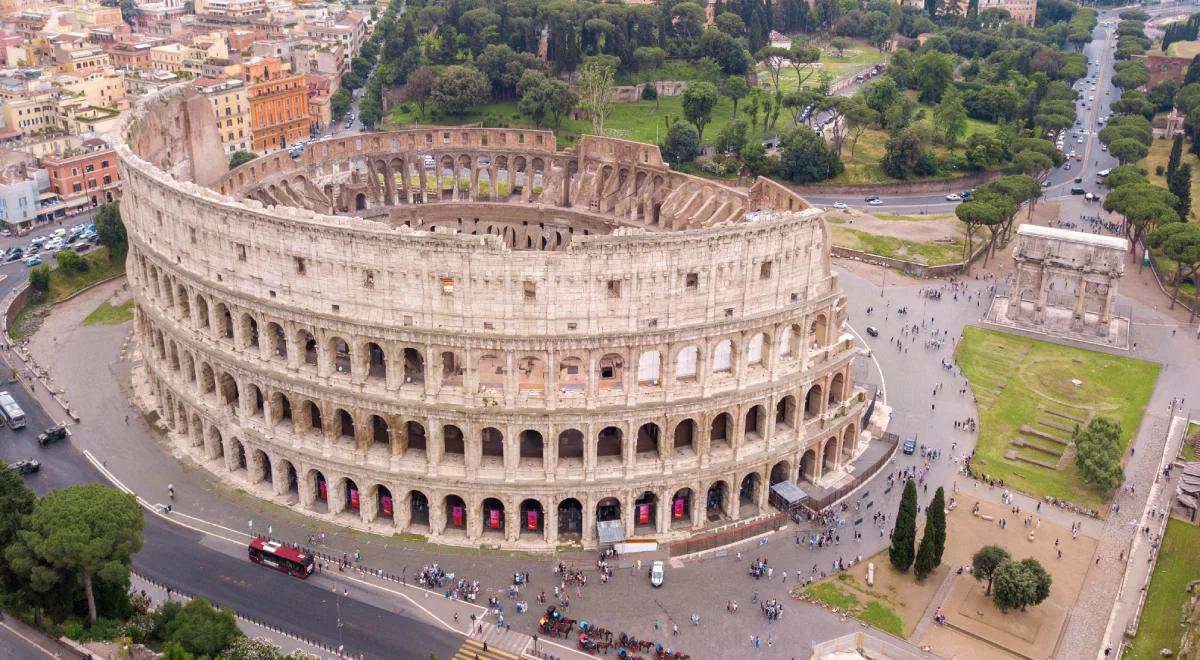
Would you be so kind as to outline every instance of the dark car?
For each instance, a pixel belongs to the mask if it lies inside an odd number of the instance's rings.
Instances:
[[[879,333],[878,329],[873,326],[868,326],[866,329],[867,334],[873,337],[878,337]]]
[[[19,251],[11,251],[6,254],[5,259],[6,262],[10,262],[15,261],[23,257],[23,253]]]
[[[38,443],[43,446],[47,444],[67,438],[69,433],[65,424],[61,424],[48,428],[42,433],[38,435]]]
[[[40,467],[40,462],[34,459],[27,459],[12,463],[9,467],[22,475],[27,475],[39,471]]]
[[[916,447],[916,435],[914,434],[909,436],[904,442],[903,447],[903,454],[910,455],[914,454]]]
[[[1074,187],[1070,189],[1070,194],[1075,195],[1085,195],[1086,191],[1082,188],[1078,187]]]

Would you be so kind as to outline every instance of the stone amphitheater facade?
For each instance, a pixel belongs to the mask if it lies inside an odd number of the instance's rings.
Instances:
[[[669,170],[655,146],[586,136],[571,149],[559,149],[551,131],[432,128],[360,135],[311,143],[300,159],[276,152],[226,173],[214,166],[204,107],[174,90],[150,99],[121,126],[117,145],[125,188],[122,211],[129,233],[128,275],[135,296],[144,398],[187,451],[214,472],[252,493],[319,517],[374,531],[420,533],[442,543],[550,549],[568,540],[597,545],[597,522],[618,520],[626,536],[673,540],[767,513],[769,485],[782,480],[816,481],[850,461],[864,444],[865,393],[853,384],[854,341],[843,330],[846,301],[830,268],[829,234],[821,212],[778,184],[761,178],[746,192]]]

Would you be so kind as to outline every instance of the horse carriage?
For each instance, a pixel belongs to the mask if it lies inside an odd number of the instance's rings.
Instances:
[[[553,606],[549,606],[546,611],[546,614],[539,619],[539,630],[544,634],[565,638],[570,634],[576,623],[576,620],[565,617]]]

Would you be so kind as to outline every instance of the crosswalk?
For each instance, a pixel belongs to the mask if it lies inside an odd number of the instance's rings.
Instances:
[[[512,652],[490,646],[485,650],[483,641],[471,638],[467,638],[459,649],[452,656],[454,660],[518,660],[521,656]]]

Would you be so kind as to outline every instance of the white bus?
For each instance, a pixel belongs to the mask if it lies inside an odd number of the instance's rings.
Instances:
[[[25,427],[26,421],[24,412],[11,395],[6,391],[0,391],[0,414],[2,414],[5,421],[11,428],[16,429]]]

